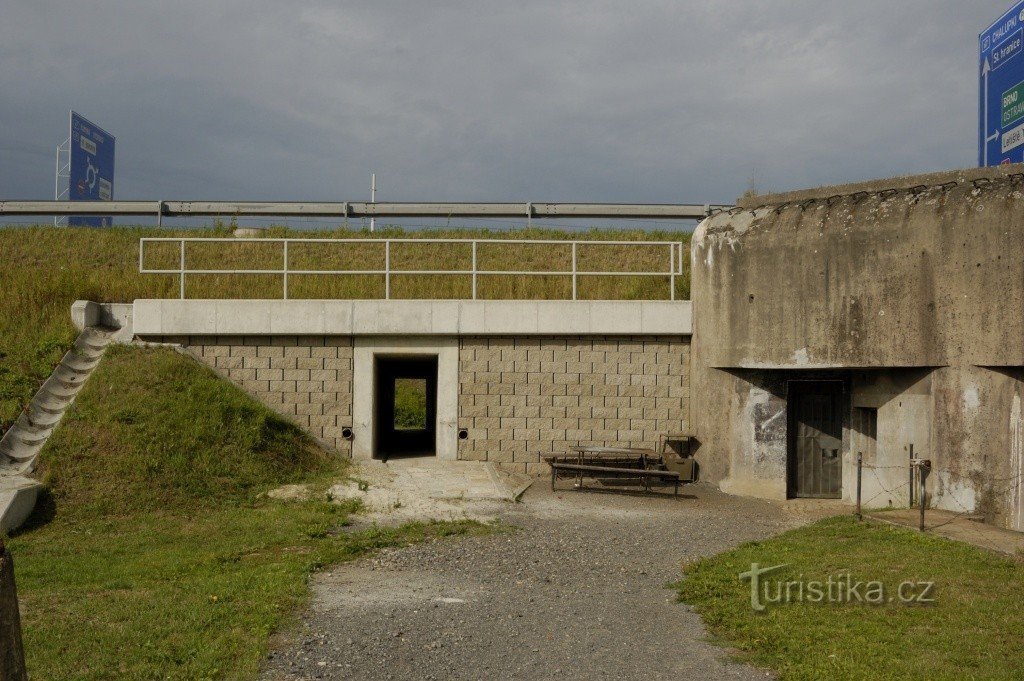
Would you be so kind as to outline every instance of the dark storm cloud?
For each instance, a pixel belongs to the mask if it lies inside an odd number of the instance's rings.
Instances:
[[[72,107],[118,136],[117,198],[363,199],[371,170],[380,176],[381,199],[676,201],[730,201],[754,179],[760,189],[780,189],[963,166],[976,162],[976,34],[1008,6],[1006,1],[877,0],[818,2],[709,0],[689,2],[273,2],[145,1],[62,3],[39,0],[7,0],[0,13],[0,198],[50,198],[53,185],[53,146],[66,135],[68,109]]]

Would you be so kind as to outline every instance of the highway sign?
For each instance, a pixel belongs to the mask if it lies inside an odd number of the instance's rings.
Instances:
[[[115,154],[115,138],[105,131],[73,111],[70,114],[70,143],[69,200],[78,201],[90,200],[101,201],[113,201]],[[100,227],[109,226],[112,222],[111,217],[85,216],[71,216],[68,221],[71,226],[93,226]]]

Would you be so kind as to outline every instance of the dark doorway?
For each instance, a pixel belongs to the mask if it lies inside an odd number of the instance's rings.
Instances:
[[[436,357],[421,358],[377,357],[375,363],[375,412],[376,458],[385,459],[402,456],[433,456],[436,452],[436,431],[437,379],[438,363]]]
[[[842,485],[843,421],[842,411],[843,397],[843,384],[839,381],[789,381],[788,386],[788,446],[789,450],[788,481],[788,493],[789,497],[840,498]]]

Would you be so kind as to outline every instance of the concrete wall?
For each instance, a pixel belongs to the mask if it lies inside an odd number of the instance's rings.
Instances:
[[[689,423],[689,338],[684,336],[454,337],[396,336],[147,336],[148,340],[176,343],[280,413],[294,420],[326,445],[354,458],[369,458],[373,452],[373,359],[375,355],[439,355],[438,456],[490,461],[524,472],[545,473],[540,454],[564,451],[577,444],[655,446],[661,433],[686,431]],[[354,442],[341,437],[344,427],[353,427]],[[458,429],[467,429],[467,439],[457,439]]]
[[[565,452],[575,444],[655,446],[661,433],[686,431],[689,418],[689,339],[677,337],[462,338],[459,350],[459,427],[468,429],[469,438],[459,442],[459,458],[492,461],[529,473],[544,473],[547,467],[539,462],[542,453]]]
[[[1014,166],[897,179],[750,199],[740,208],[708,218],[698,228],[692,244],[692,287],[694,307],[693,386],[703,405],[693,413],[703,471],[731,491],[770,497],[785,497],[787,381],[815,377],[844,380],[846,413],[843,498],[853,501],[855,452],[866,447],[856,427],[857,407],[878,409],[878,435],[872,468],[864,477],[864,496],[879,504],[907,504],[909,444],[915,444],[915,456],[932,459],[936,470],[928,484],[934,505],[955,511],[977,513],[998,524],[1024,529],[1020,486],[1022,369],[1024,354],[1024,167]]]
[[[134,301],[132,322],[135,334],[140,336],[193,335],[322,335],[356,336],[581,335],[638,334],[649,335],[689,335],[693,329],[690,301],[456,300],[141,300]]]

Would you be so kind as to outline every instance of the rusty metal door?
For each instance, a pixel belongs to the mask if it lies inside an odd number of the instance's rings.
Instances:
[[[789,385],[789,473],[788,477],[789,497],[840,498],[842,486],[843,419],[842,414],[842,383],[838,381],[792,381]]]

